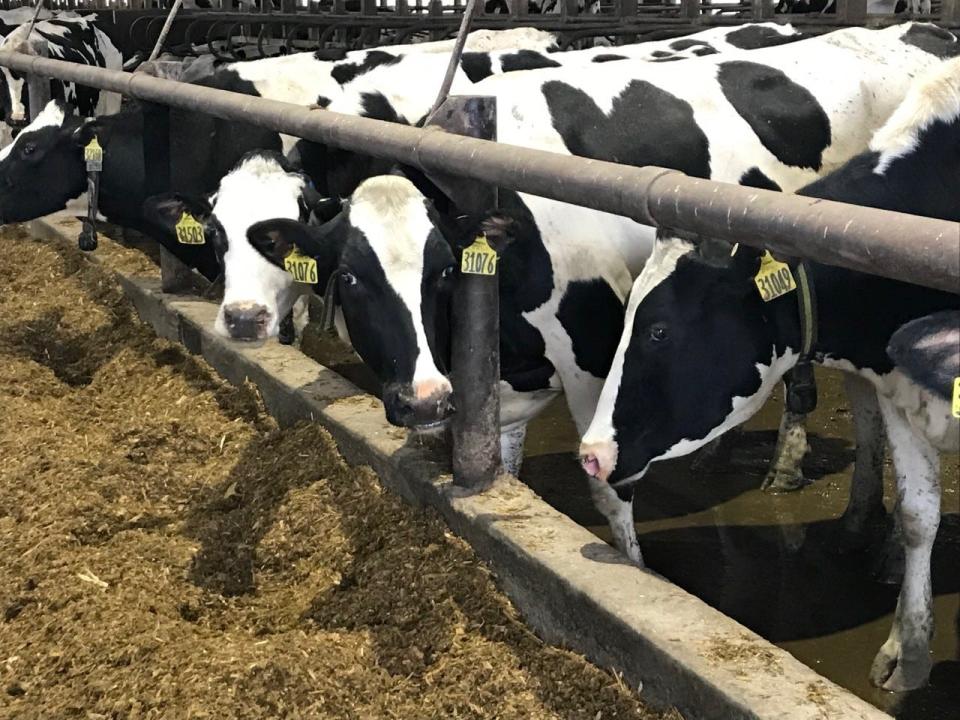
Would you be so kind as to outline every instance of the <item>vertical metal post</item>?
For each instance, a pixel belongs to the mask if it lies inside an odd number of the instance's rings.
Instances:
[[[480,490],[492,483],[500,467],[500,411],[499,388],[500,364],[499,339],[499,294],[498,275],[460,273],[452,305],[452,381],[457,409],[452,422],[454,484],[465,488]],[[429,122],[449,132],[496,141],[496,98],[488,96],[454,96],[447,99]],[[497,188],[452,176],[431,174],[431,178],[454,202],[461,212],[485,214],[495,209],[497,204]]]
[[[51,99],[51,80],[48,78],[32,74],[27,77],[29,103],[28,112],[31,123],[36,118]],[[37,55],[44,57],[48,57],[48,46],[45,42],[37,46]]]

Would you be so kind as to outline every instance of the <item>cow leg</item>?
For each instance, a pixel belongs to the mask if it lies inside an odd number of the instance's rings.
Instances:
[[[625,500],[619,497],[616,491],[606,481],[588,477],[591,495],[595,506],[607,519],[611,530],[614,546],[626,555],[631,562],[640,567],[644,567],[643,561],[634,523],[633,513],[632,490],[629,498]]]
[[[500,432],[501,464],[504,471],[518,478],[522,464],[524,451],[524,445],[527,428],[526,422]]]
[[[763,490],[773,492],[788,492],[800,489],[808,483],[803,476],[801,465],[803,458],[808,450],[805,422],[806,415],[784,410],[779,429],[777,442],[770,468],[761,486]]]
[[[293,310],[291,309],[281,320],[279,324],[278,335],[278,340],[280,344],[287,345],[293,345],[296,340],[296,334],[294,326]]]
[[[905,559],[905,574],[890,635],[876,656],[870,674],[872,683],[889,691],[900,692],[914,689],[926,684],[932,664],[928,651],[933,628],[933,615],[931,569],[931,554],[940,518],[939,455],[927,439],[914,432],[903,415],[889,398],[880,397],[879,402],[892,452],[896,474],[898,502],[896,512],[900,515]]]
[[[851,373],[844,373],[845,390],[853,413],[855,437],[855,461],[851,484],[849,501],[841,520],[844,537],[844,545],[850,549],[860,549],[867,546],[873,538],[873,531],[885,518],[886,512],[883,502],[883,476],[884,442],[883,421],[874,387],[869,381]]]

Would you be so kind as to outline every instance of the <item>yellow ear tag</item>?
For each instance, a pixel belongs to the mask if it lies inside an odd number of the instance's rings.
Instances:
[[[191,245],[201,245],[205,244],[205,235],[203,225],[192,216],[188,212],[184,211],[180,219],[175,226],[176,238],[180,244]]]
[[[463,250],[461,266],[461,272],[465,274],[496,275],[498,257],[496,252],[488,243],[485,235],[481,234],[476,238],[472,244]]]
[[[952,409],[952,413],[955,418],[960,418],[960,377],[956,377],[953,386]]]
[[[315,259],[301,254],[296,248],[284,258],[284,268],[294,279],[297,282],[309,284],[316,284],[318,281],[318,276],[317,263]]]
[[[764,302],[768,302],[796,289],[796,283],[788,265],[773,258],[770,252],[766,251],[761,260],[760,268],[754,280]]]
[[[104,152],[95,135],[84,149],[84,159],[86,163],[86,167],[87,171],[102,171],[103,158]]]

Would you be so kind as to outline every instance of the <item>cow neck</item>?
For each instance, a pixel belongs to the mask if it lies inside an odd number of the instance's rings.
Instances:
[[[813,268],[810,263],[802,262],[790,266],[797,285],[797,289],[769,302],[761,302],[761,315],[766,323],[773,327],[776,352],[782,356],[788,350],[794,351],[798,356],[798,363],[802,361],[809,363],[817,360],[818,356],[819,317],[816,298]]]

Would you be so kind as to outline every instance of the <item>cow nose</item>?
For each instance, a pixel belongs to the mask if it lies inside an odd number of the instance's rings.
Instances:
[[[425,396],[409,385],[389,385],[384,391],[383,397],[388,421],[392,424],[413,429],[427,429],[446,421],[456,410],[454,394],[447,388],[438,390]]]
[[[581,444],[579,453],[581,466],[588,476],[603,481],[608,479],[616,466],[617,456],[616,443],[607,441],[599,442],[585,442]]]
[[[224,307],[223,313],[224,323],[231,338],[241,340],[255,340],[265,337],[270,314],[267,308],[259,304],[248,303],[244,304],[234,304]]]

